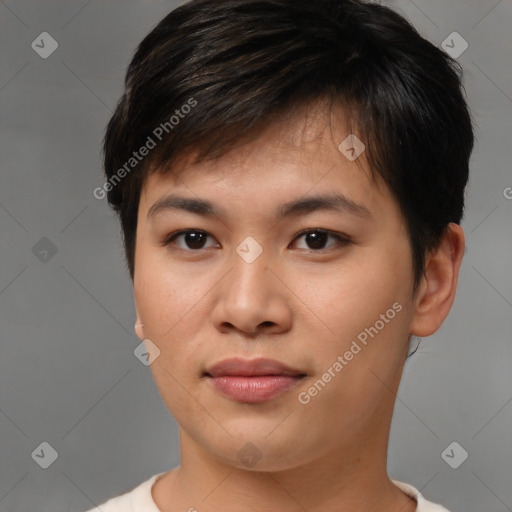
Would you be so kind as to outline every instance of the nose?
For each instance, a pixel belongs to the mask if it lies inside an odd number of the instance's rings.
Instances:
[[[212,314],[212,321],[215,327],[221,332],[239,331],[246,336],[253,336],[273,334],[286,331],[291,328],[292,317],[290,304],[291,300],[291,295],[288,288],[284,285],[278,274],[276,264],[271,269],[266,252],[265,251],[253,261],[249,263],[237,254],[231,261],[232,267],[225,279],[220,282],[216,292],[215,303]]]

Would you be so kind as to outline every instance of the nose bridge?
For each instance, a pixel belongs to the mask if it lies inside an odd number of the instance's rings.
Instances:
[[[268,256],[268,247],[264,251],[263,242],[259,236],[260,240],[259,242],[253,235],[248,235],[242,240],[236,248],[236,254],[248,265],[252,265],[259,260],[261,265],[261,259],[266,259]]]
[[[260,295],[263,289],[267,294],[268,288],[268,280],[267,280],[270,251],[264,248],[254,237],[249,235],[237,246],[233,258],[233,262],[232,279],[234,280],[235,294],[240,294],[255,297]]]
[[[269,322],[276,324],[288,323],[287,317],[285,313],[286,307],[278,301],[275,293],[279,293],[275,279],[269,269],[271,251],[264,250],[263,246],[251,237],[247,237],[236,248],[230,262],[231,269],[226,281],[222,284],[216,308],[214,308],[213,319],[218,328],[223,325],[229,324],[247,333],[254,333],[258,326]]]

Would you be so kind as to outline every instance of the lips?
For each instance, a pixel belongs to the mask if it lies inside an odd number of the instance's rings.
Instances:
[[[204,374],[212,384],[214,389],[226,397],[241,403],[261,403],[276,397],[296,386],[307,375],[303,371],[290,367],[278,361],[269,359],[261,359],[250,360],[239,358],[230,358],[213,365]]]
[[[207,375],[212,377],[227,376],[261,376],[276,375],[297,377],[298,376],[304,376],[306,372],[302,372],[275,360],[262,358],[253,360],[249,360],[240,358],[230,358],[222,361],[210,367],[206,372]]]

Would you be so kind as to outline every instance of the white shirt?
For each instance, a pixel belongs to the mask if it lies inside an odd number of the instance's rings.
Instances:
[[[162,512],[155,503],[152,497],[151,490],[154,483],[157,478],[164,473],[158,473],[131,490],[119,496],[110,499],[104,503],[93,509],[88,510],[87,512]],[[417,502],[416,512],[450,512],[440,505],[427,501],[417,489],[410,485],[405,483],[393,480],[393,483]]]

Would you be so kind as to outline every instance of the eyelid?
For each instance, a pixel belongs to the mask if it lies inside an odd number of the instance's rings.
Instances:
[[[318,232],[326,234],[337,239],[339,244],[332,246],[322,249],[315,250],[313,249],[302,249],[311,253],[316,253],[321,254],[336,248],[338,246],[345,246],[351,242],[351,238],[343,233],[323,228],[308,228],[296,234],[292,242],[304,235],[314,232]]]
[[[172,241],[180,235],[187,234],[191,232],[204,234],[208,236],[213,238],[213,236],[205,230],[197,228],[186,228],[188,229],[179,230],[172,233],[164,237],[163,240],[158,244],[164,247],[170,245]],[[202,249],[194,250],[188,250],[188,252],[198,252]]]
[[[317,232],[324,233],[338,239],[338,245],[344,246],[351,243],[351,238],[347,235],[343,233],[323,228],[308,228],[301,231],[294,236],[292,242],[298,238],[307,234]],[[177,231],[170,234],[161,241],[159,245],[166,247],[172,243],[178,236],[192,232],[205,234],[206,236],[214,238],[210,233],[202,229],[196,228],[188,228],[186,229]],[[311,253],[316,253],[320,254],[328,251],[337,245],[317,250],[311,249],[302,249]],[[177,248],[187,252],[193,253],[195,252],[199,252],[204,249],[201,249],[192,250]]]

